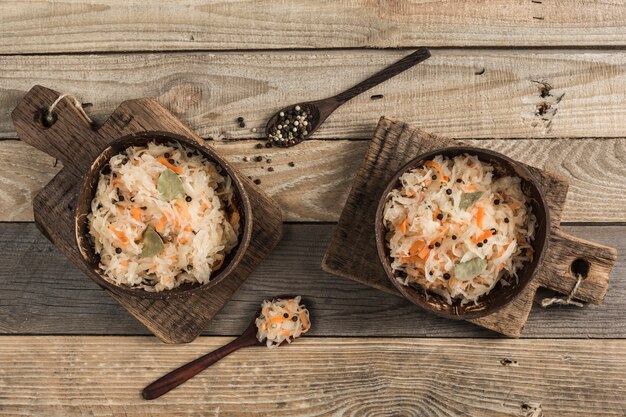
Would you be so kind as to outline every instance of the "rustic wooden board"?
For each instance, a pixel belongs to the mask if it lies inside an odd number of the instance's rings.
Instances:
[[[322,262],[322,268],[326,271],[392,293],[398,293],[387,276],[378,258],[374,233],[374,219],[379,200],[388,183],[400,168],[419,154],[461,143],[432,135],[401,122],[382,117],[379,123],[351,190],[334,234]],[[544,262],[539,268],[534,279],[516,300],[494,314],[468,321],[509,336],[520,336],[530,311],[536,290],[543,286],[568,294],[575,285],[576,278],[571,269],[571,263],[579,257],[590,263],[589,275],[582,281],[576,294],[577,299],[598,304],[602,302],[607,291],[610,272],[616,260],[616,250],[569,236],[560,230],[561,213],[566,199],[568,184],[561,177],[529,166],[531,172],[542,186],[551,215],[551,230]]]
[[[240,288],[205,330],[204,335],[235,335],[242,332],[262,299],[288,291],[305,296],[315,315],[315,325],[310,334],[315,336],[430,337],[497,337],[496,333],[458,321],[442,319],[418,309],[402,298],[373,289],[350,280],[339,279],[320,270],[319,264],[335,226],[330,224],[286,224],[284,239]],[[118,304],[90,282],[44,238],[32,223],[5,223],[0,226],[0,334],[63,334],[126,335],[149,334],[146,329],[128,315]],[[626,226],[567,226],[563,229],[568,233],[618,248],[618,258],[605,302],[599,306],[542,309],[536,302],[523,333],[524,338],[626,338],[626,239]],[[552,296],[552,292],[542,291],[540,297]]]
[[[626,387],[626,340],[553,340],[355,339],[325,339],[305,338],[292,345],[273,350],[262,347],[242,349],[160,399],[149,402],[142,400],[139,394],[141,388],[167,371],[227,342],[227,338],[202,338],[188,346],[161,346],[149,337],[29,337],[7,336],[0,338],[0,371],[3,393],[0,397],[0,415],[13,416],[28,412],[50,417],[80,414],[141,416],[203,415],[208,416],[334,416],[338,415],[369,416],[391,415],[466,416],[623,416]]]
[[[261,179],[260,187],[280,205],[286,221],[337,221],[359,166],[369,144],[365,141],[329,140],[312,140],[288,149],[256,149],[257,141],[217,141],[209,143],[244,175]],[[557,172],[566,178],[571,184],[562,217],[562,221],[607,222],[626,222],[626,184],[623,180],[626,176],[626,140],[622,138],[596,139],[566,139],[463,140],[473,146],[488,148],[535,166]],[[62,163],[47,155],[20,141],[7,140],[0,143],[0,221],[32,221],[32,197],[61,169]],[[263,161],[254,161],[260,155]]]
[[[100,1],[96,4],[85,2],[54,2],[49,0],[37,2],[6,1],[0,4],[0,53],[29,53],[217,49],[350,48],[359,47],[385,48],[419,46],[588,46],[605,45],[622,46],[626,44],[625,9],[622,3],[614,1],[595,2],[569,1],[554,2],[546,0],[477,2],[470,0],[438,2],[415,1],[391,2],[374,2],[363,0],[337,2],[333,0],[316,1],[314,9],[304,2],[276,2],[271,0],[230,2],[191,0],[154,6],[146,2],[115,0]]]
[[[349,102],[334,113],[316,134],[315,138],[369,138],[380,115],[393,116],[437,134],[460,138],[622,137],[626,129],[626,114],[623,104],[626,100],[626,53],[618,50],[602,51],[574,50],[435,50],[429,60]],[[138,97],[155,97],[200,136],[219,138],[246,138],[252,135],[251,128],[257,128],[260,135],[270,115],[284,105],[298,101],[319,99],[341,92],[406,55],[408,51],[386,50],[331,51],[187,53],[165,54],[121,54],[57,56],[0,56],[0,114],[8,114],[29,88],[38,83],[52,86],[57,90],[76,95],[85,103],[94,103],[88,110],[96,119],[103,122],[121,101]],[[15,131],[7,117],[0,119],[0,137],[15,138]],[[236,120],[240,115],[246,119],[246,128],[239,128]],[[369,97],[381,94],[385,97],[375,101]]]
[[[147,131],[164,131],[199,140],[191,131],[156,101],[145,99],[127,101],[121,104],[103,126],[96,131],[92,129],[69,98],[62,99],[54,110],[59,120],[46,129],[36,123],[35,116],[40,109],[48,107],[58,97],[60,93],[40,86],[35,86],[13,112],[12,117],[16,127],[25,140],[53,155],[67,161],[72,153],[62,148],[71,146],[75,155],[70,166],[65,166],[37,195],[33,201],[35,221],[38,227],[57,247],[67,257],[86,274],[94,279],[100,277],[83,259],[76,244],[74,223],[77,191],[92,161],[108,143],[126,135]],[[221,282],[210,290],[195,293],[186,297],[162,299],[141,299],[125,293],[106,290],[126,310],[163,341],[169,343],[184,343],[193,340],[220,309],[225,305],[232,295],[252,271],[280,240],[282,228],[282,219],[279,206],[241,174],[236,174],[247,191],[254,217],[251,222],[252,232],[251,243],[237,267]],[[71,142],[61,142],[63,137],[71,137]]]

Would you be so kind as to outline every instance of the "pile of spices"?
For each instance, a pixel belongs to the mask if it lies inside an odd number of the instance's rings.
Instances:
[[[302,108],[298,104],[291,109],[280,112],[278,118],[272,127],[268,128],[268,142],[277,146],[286,147],[293,146],[305,140],[310,131],[312,123],[312,115],[310,109]]]

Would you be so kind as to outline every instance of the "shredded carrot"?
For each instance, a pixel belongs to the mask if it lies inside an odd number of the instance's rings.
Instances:
[[[476,187],[472,184],[468,185],[466,187],[467,192],[468,191],[472,191],[476,190]]]
[[[191,226],[187,225],[184,227],[184,231],[188,232],[192,232],[192,230]]]
[[[142,211],[141,208],[137,207],[131,210],[131,214],[134,219],[138,221],[141,221],[141,215]]]
[[[303,327],[305,329],[309,327],[309,322],[308,318],[305,313],[300,313],[299,316],[301,322]]]
[[[399,228],[403,235],[407,234],[406,233],[407,225],[407,220],[405,219],[400,223]]]
[[[417,255],[422,259],[426,259],[427,258],[430,251],[429,247],[425,245],[419,252]]]
[[[127,245],[129,244],[129,240],[125,233],[116,229],[113,225],[109,225],[109,230],[113,232],[115,234],[122,245]]]
[[[159,233],[163,233],[166,223],[167,219],[165,215],[163,215],[157,224],[155,228],[155,230]]]
[[[476,235],[474,239],[473,238],[473,243],[477,243],[489,238],[490,237],[494,234],[493,233],[491,230],[488,230],[479,235]]]
[[[508,204],[511,209],[514,210],[520,207],[520,205],[516,202],[513,201]]]
[[[182,168],[172,165],[167,159],[163,157],[160,157],[156,159],[162,164],[177,174],[181,174],[184,172]]]
[[[128,262],[126,261],[122,261],[121,260],[120,265],[126,267],[128,264]]]
[[[483,228],[484,210],[485,209],[481,206],[479,206],[477,210],[476,219],[477,226],[481,229]]]
[[[439,177],[442,181],[446,182],[450,179],[448,177],[444,175],[440,166],[434,161],[431,160],[424,163],[425,166],[431,166],[437,170],[438,172]]]
[[[410,247],[409,251],[409,255],[412,256],[420,252],[426,245],[427,244],[423,241],[418,240]]]

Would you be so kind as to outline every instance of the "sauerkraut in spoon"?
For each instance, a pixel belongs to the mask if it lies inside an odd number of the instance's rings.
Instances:
[[[285,342],[290,343],[308,331],[311,325],[308,309],[301,302],[301,297],[281,296],[270,301],[264,300],[260,309],[241,336],[222,347],[195,360],[171,372],[157,380],[145,388],[142,393],[143,398],[147,400],[155,399],[180,385],[229,354],[243,347],[265,345],[271,348],[277,347]]]

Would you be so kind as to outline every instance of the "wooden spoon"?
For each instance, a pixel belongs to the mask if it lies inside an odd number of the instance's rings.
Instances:
[[[307,138],[316,131],[323,122],[340,106],[349,100],[371,88],[403,72],[421,62],[432,56],[427,48],[420,48],[414,52],[349,89],[334,96],[320,100],[314,101],[297,103],[286,107],[280,110],[270,118],[266,126],[266,132],[268,139],[272,145],[284,147],[292,146]],[[298,114],[294,110],[297,106],[307,114],[306,136],[301,135],[298,131],[293,133],[294,138],[291,140],[277,140],[270,137],[273,133],[279,124],[284,127],[284,117],[296,116]],[[289,133],[294,126],[291,124],[289,128]],[[301,127],[297,130],[302,131],[303,127]]]
[[[255,314],[248,326],[239,337],[227,344],[185,365],[174,370],[145,387],[142,393],[142,397],[147,400],[155,399],[161,396],[185,382],[228,355],[241,348],[253,346],[265,346],[265,342],[261,342],[256,338],[257,331],[256,320],[261,312],[260,308]],[[281,295],[272,299],[284,299],[295,298],[293,295]]]

